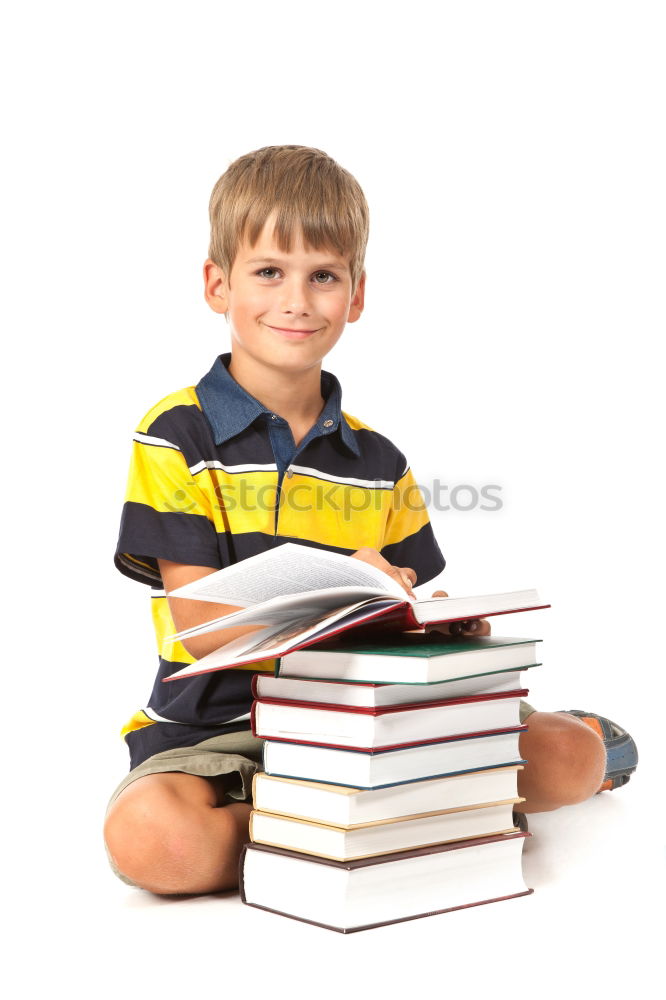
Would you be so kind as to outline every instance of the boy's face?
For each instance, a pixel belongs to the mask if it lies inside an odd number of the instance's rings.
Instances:
[[[232,338],[232,354],[237,358],[267,368],[295,373],[320,365],[322,359],[333,347],[341,335],[347,322],[355,322],[363,310],[365,274],[361,278],[353,296],[349,261],[333,250],[315,250],[305,245],[301,234],[288,253],[281,250],[273,238],[273,220],[269,217],[256,244],[251,246],[245,242],[240,245],[229,279],[210,259],[204,266],[206,300],[214,311],[227,314]]]

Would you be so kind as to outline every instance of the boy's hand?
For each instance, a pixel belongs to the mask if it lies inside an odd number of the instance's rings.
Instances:
[[[491,631],[491,627],[487,620],[481,619],[470,619],[470,620],[436,624],[430,625],[426,625],[426,631],[432,631],[458,638],[477,637],[490,635]],[[449,595],[443,591],[437,591],[433,593],[432,597],[448,597]]]
[[[417,576],[413,569],[406,567],[397,567],[393,566],[375,549],[364,547],[352,554],[351,558],[356,558],[372,565],[386,573],[394,579],[407,593],[411,598],[416,599],[412,587],[416,584]]]

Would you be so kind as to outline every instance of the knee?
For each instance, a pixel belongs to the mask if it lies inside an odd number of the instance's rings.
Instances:
[[[184,892],[192,865],[191,854],[195,831],[179,799],[166,789],[160,788],[137,789],[130,786],[111,807],[104,825],[104,838],[110,855],[120,872],[139,886],[159,894]]]
[[[574,717],[558,713],[543,713],[534,752],[542,784],[560,805],[569,805],[584,801],[596,793],[603,781],[606,763],[605,747],[601,739],[594,731]],[[529,752],[525,754],[528,764],[532,761]]]

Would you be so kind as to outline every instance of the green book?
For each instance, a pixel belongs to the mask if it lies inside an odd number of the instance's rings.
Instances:
[[[542,640],[526,638],[486,637],[458,639],[421,633],[403,633],[388,644],[384,638],[378,642],[332,642],[319,644],[283,656],[277,664],[276,676],[334,681],[388,684],[429,684],[509,671],[519,671],[537,665],[536,644]]]

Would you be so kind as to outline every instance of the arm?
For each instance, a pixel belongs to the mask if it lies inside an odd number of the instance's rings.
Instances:
[[[172,590],[216,572],[216,568],[189,565],[158,559],[158,564],[176,630],[180,631],[241,609],[235,606],[168,596]],[[198,659],[238,637],[255,631],[262,626],[246,625],[231,627],[186,640],[182,644],[190,655]],[[369,563],[384,571],[413,597],[411,587],[416,581],[416,575],[412,569],[393,567],[374,549],[365,548],[357,551],[352,557]]]
[[[158,559],[158,564],[176,630],[180,631],[239,610],[237,606],[227,605],[168,596],[172,590],[216,572],[216,568],[189,565]],[[182,643],[185,648],[195,659],[199,659],[223,645],[243,635],[257,630],[261,626],[251,625],[231,627],[200,636],[194,637]]]

